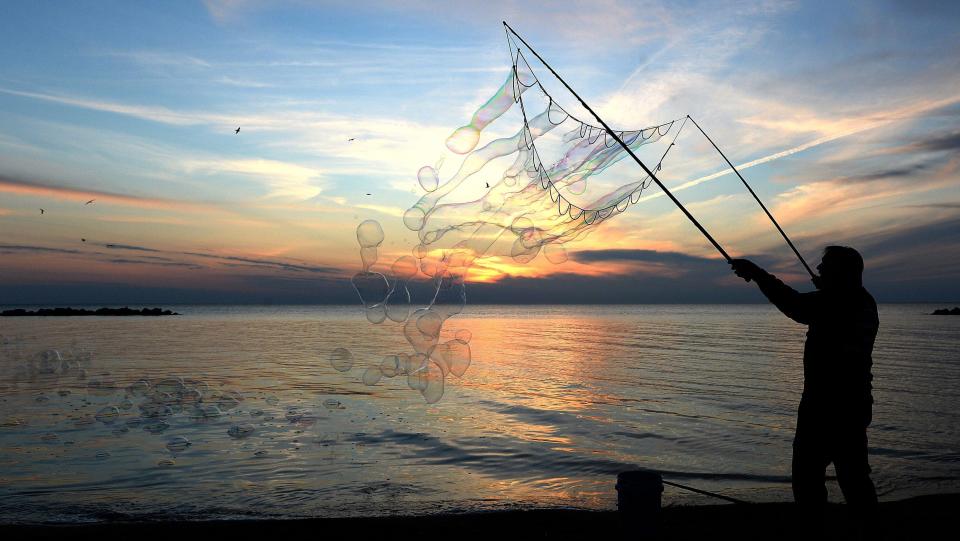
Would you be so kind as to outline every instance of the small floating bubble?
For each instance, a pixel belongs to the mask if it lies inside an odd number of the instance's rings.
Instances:
[[[227,433],[231,437],[237,439],[245,438],[253,434],[255,430],[255,426],[248,424],[242,425],[235,425],[231,426]]]
[[[174,460],[173,459],[165,458],[165,459],[158,460],[157,465],[161,467],[171,467],[175,465],[176,464]]]
[[[273,395],[269,395],[265,400],[267,404],[272,405],[278,405],[280,401],[279,398]]]
[[[259,409],[255,409],[251,411],[250,410],[250,415],[254,417],[258,417],[263,415],[263,411]]]
[[[135,396],[143,396],[148,392],[150,388],[150,384],[145,380],[141,379],[127,387],[127,391],[130,395]]]
[[[192,404],[202,401],[203,395],[201,391],[197,389],[187,389],[180,393],[179,398],[180,402],[186,404]]]
[[[423,166],[418,172],[418,181],[421,187],[427,192],[431,192],[437,189],[439,182],[438,174],[434,167],[428,166]]]
[[[130,410],[133,406],[133,402],[128,399],[123,401],[119,404],[120,409],[126,410]]]
[[[111,453],[110,452],[105,450],[101,450],[96,453],[95,456],[96,459],[101,461],[109,459],[111,457]]]
[[[255,458],[256,457],[265,457],[269,455],[269,451],[265,450],[259,450],[254,453]]]
[[[356,234],[358,241],[361,247],[366,248],[378,247],[384,241],[384,233],[380,224],[375,220],[366,220],[357,226]]]
[[[382,360],[380,366],[381,374],[385,377],[391,378],[397,375],[397,374],[400,369],[400,363],[397,355],[387,355]]]
[[[398,280],[410,280],[418,273],[418,264],[416,259],[408,255],[399,257],[393,264],[391,267],[391,272],[394,278]]]
[[[129,428],[126,426],[123,426],[112,429],[112,435],[119,436],[129,432]]]
[[[374,385],[379,382],[383,374],[378,366],[369,366],[365,371],[363,375],[362,380],[364,384],[370,386]]]
[[[322,405],[328,409],[344,409],[340,401],[335,399],[329,398],[323,401]]]
[[[155,421],[143,425],[143,430],[144,430],[153,434],[158,434],[163,432],[171,426],[167,422],[163,421]]]
[[[152,418],[157,418],[170,416],[174,413],[172,408],[162,403],[151,402],[147,402],[140,405],[139,408],[143,417]]]
[[[219,417],[223,414],[217,405],[207,404],[209,405],[197,405],[192,409],[190,414],[193,419],[201,420]]]
[[[61,397],[65,397],[70,395],[72,391],[68,390],[60,390],[59,389],[58,394]]]
[[[120,414],[119,409],[114,406],[106,406],[98,411],[95,416],[96,420],[104,424],[111,424],[116,421]]]
[[[49,397],[43,394],[39,395],[35,398],[36,403],[37,402],[45,402],[49,401]]]
[[[467,329],[459,329],[455,334],[455,339],[459,340],[465,343],[469,343],[472,338],[472,333]]]
[[[172,453],[181,453],[185,451],[192,443],[186,437],[180,436],[176,436],[167,441],[166,448]]]
[[[332,367],[336,370],[342,372],[349,371],[353,363],[353,357],[350,351],[345,348],[335,348],[330,354],[330,362]]]
[[[53,433],[48,433],[41,436],[41,440],[43,441],[50,442],[56,441],[60,438],[57,434]]]
[[[544,254],[548,261],[554,264],[560,264],[566,262],[569,256],[565,248],[562,244],[556,244],[552,243],[546,245],[544,248]]]
[[[180,392],[185,388],[183,380],[178,377],[174,378],[169,378],[158,381],[153,388],[159,392],[172,394],[176,394]]]
[[[218,400],[217,404],[222,411],[227,411],[236,407],[240,404],[236,397],[232,396],[223,396]]]
[[[305,412],[296,407],[290,406],[285,415],[286,420],[292,423],[300,421],[304,416]]]

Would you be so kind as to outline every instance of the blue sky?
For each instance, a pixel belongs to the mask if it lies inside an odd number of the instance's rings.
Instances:
[[[455,163],[443,140],[498,88],[510,68],[501,20],[508,20],[612,125],[645,126],[690,113],[738,164],[757,163],[743,171],[813,264],[825,243],[852,244],[867,257],[867,283],[885,300],[948,300],[960,298],[960,153],[960,8],[948,2],[432,2],[209,1],[205,2],[4,2],[0,10],[0,293],[12,302],[55,302],[56,298],[122,303],[124,299],[349,301],[352,293],[341,279],[359,268],[354,229],[361,219],[378,219],[388,234],[383,259],[405,253],[415,242],[398,218],[420,196],[415,171],[444,157]],[[682,301],[757,300],[756,293],[733,280],[710,246],[664,199],[656,197],[599,228],[579,245],[566,246],[573,256],[563,265],[488,263],[500,273],[500,292],[531,279],[547,290],[570,281],[599,294],[613,284],[632,291],[625,301],[668,300],[671,288]],[[799,286],[805,286],[801,268],[731,175],[691,184],[699,176],[688,164],[709,158],[691,154],[663,177],[733,254],[756,257]],[[546,83],[567,106],[573,106],[555,82]],[[507,117],[489,136],[513,130]],[[475,290],[496,298],[496,283]],[[703,153],[702,143],[689,138],[686,148]]]

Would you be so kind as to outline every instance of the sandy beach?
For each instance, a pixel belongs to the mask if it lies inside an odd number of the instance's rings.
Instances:
[[[6,539],[59,539],[79,537],[98,539],[220,539],[241,536],[253,538],[270,535],[296,536],[353,535],[361,538],[388,537],[392,539],[444,538],[450,536],[482,536],[514,538],[636,538],[636,530],[621,525],[621,517],[614,511],[547,510],[520,510],[480,513],[364,518],[306,519],[297,520],[159,521],[125,522],[123,516],[105,517],[101,523],[77,525],[0,525],[0,534]],[[787,503],[667,507],[662,512],[659,539],[669,540],[706,539],[802,539],[793,504]],[[915,497],[899,501],[881,503],[873,540],[935,539],[956,528],[956,510],[960,502],[960,494]],[[857,539],[856,528],[847,518],[845,506],[833,505],[827,510],[824,533],[819,539]]]

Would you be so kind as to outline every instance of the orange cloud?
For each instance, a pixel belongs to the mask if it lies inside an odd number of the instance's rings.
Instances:
[[[210,205],[171,199],[142,197],[95,190],[80,190],[72,188],[0,178],[0,192],[32,197],[43,197],[84,202],[90,199],[96,199],[100,202],[106,202],[141,208],[178,210],[183,211],[206,212],[219,209]]]

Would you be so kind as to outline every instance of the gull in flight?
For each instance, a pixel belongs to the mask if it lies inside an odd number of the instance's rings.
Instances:
[[[240,131],[240,127],[238,126],[235,131],[235,134],[238,134]]]
[[[45,210],[41,208],[38,210],[40,210],[40,214],[43,215],[45,212]]]
[[[89,205],[93,203],[95,200],[96,199],[92,199],[88,201],[84,204],[86,205]]]
[[[355,136],[354,138],[350,138],[349,137],[348,142],[352,142],[356,140]]]

